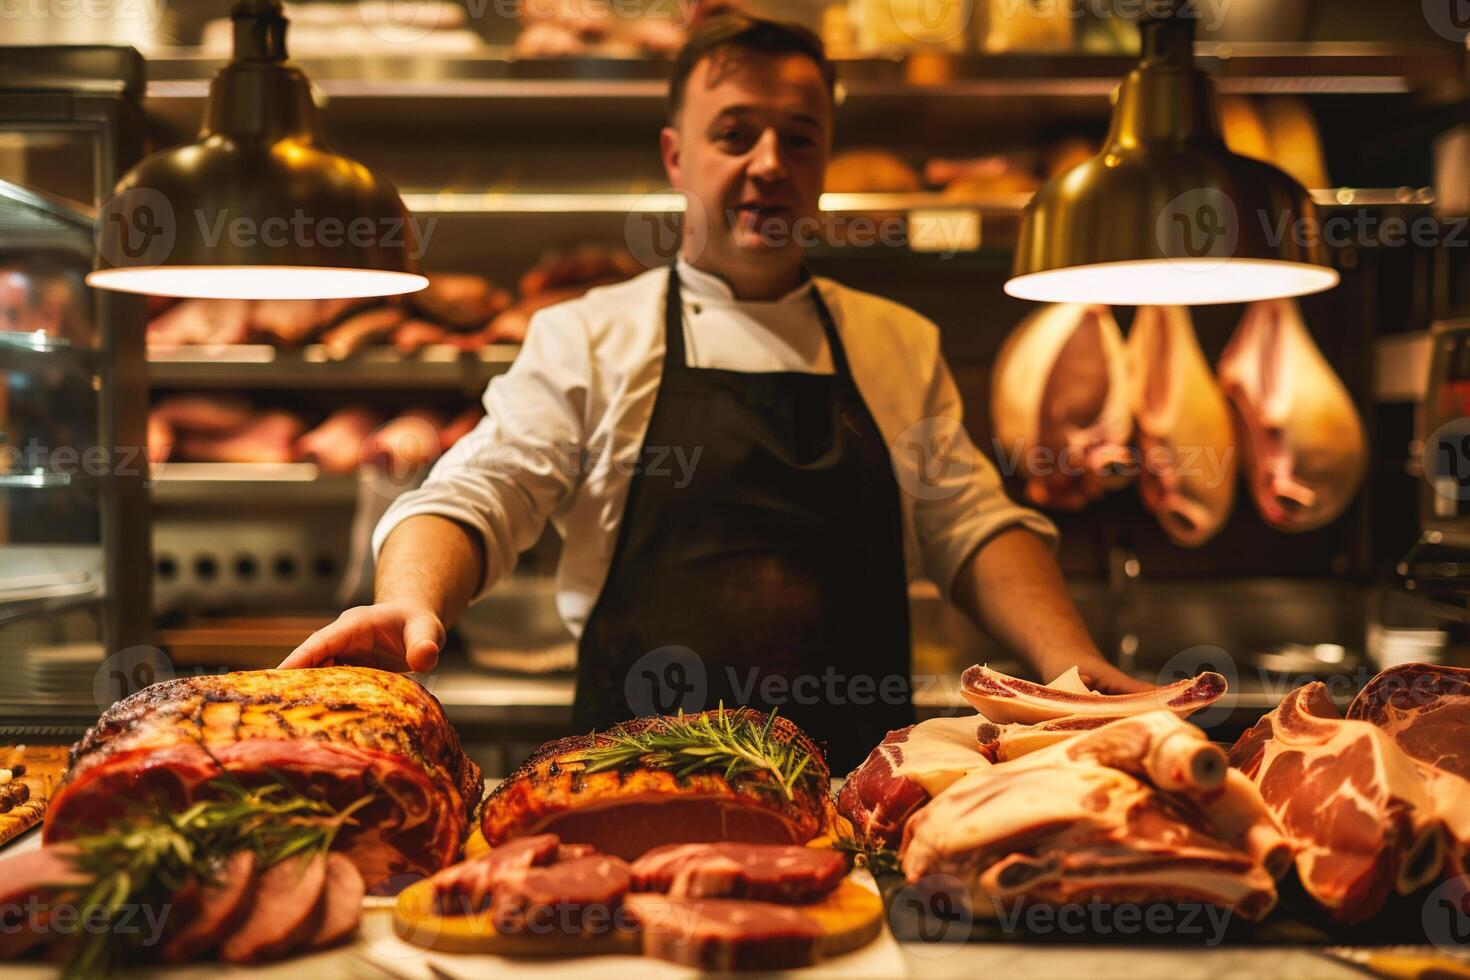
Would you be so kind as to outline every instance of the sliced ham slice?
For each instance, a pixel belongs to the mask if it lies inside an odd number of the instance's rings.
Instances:
[[[631,866],[637,891],[663,892],[673,897],[706,898],[739,898],[795,905],[815,901],[835,889],[849,871],[847,857],[833,850],[802,846],[717,843],[667,845],[645,853]]]
[[[643,954],[705,971],[795,969],[816,962],[823,933],[817,922],[795,909],[777,904],[728,899],[682,899],[650,893],[628,895],[627,907],[641,925]]]
[[[323,901],[327,861],[325,855],[318,854],[308,857],[294,856],[273,865],[261,874],[248,912],[238,928],[224,940],[219,949],[221,959],[234,963],[254,963],[277,959],[298,948],[321,927],[326,907]]]
[[[529,931],[539,936],[555,930],[578,934],[585,926],[606,925],[632,887],[632,869],[621,859],[607,855],[592,855],[546,865],[507,869],[498,877],[493,895],[491,915],[497,931],[508,935]]]
[[[342,855],[334,853],[328,855],[324,891],[324,908],[321,921],[315,932],[305,941],[304,948],[310,950],[326,948],[345,942],[355,933],[359,925],[366,888],[361,874],[350,860]]]
[[[1227,680],[1219,673],[1209,672],[1143,693],[1124,695],[1108,695],[1089,692],[1082,694],[1043,685],[1009,676],[977,664],[967,669],[962,676],[962,696],[990,721],[998,723],[1033,723],[1075,715],[1122,716],[1163,709],[1184,717],[1213,703],[1226,693]]]
[[[68,886],[83,886],[88,879],[72,865],[70,858],[76,851],[65,845],[45,847],[39,850],[9,855],[0,860],[0,961],[15,959],[36,945],[56,939],[58,934],[50,927],[49,906],[59,898],[70,893]]]
[[[472,914],[482,909],[504,874],[514,869],[551,864],[557,861],[596,854],[595,848],[561,845],[555,834],[541,834],[513,839],[476,858],[450,866],[432,877],[440,912],[447,915]]]
[[[216,880],[200,889],[197,898],[192,902],[193,914],[165,938],[160,955],[165,962],[180,963],[193,959],[214,948],[240,923],[253,904],[256,881],[256,857],[252,851],[239,851],[232,855],[218,867]]]

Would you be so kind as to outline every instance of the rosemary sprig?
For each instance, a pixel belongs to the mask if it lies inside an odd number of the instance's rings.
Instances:
[[[117,929],[121,912],[140,907],[163,907],[191,876],[210,882],[220,858],[244,848],[255,852],[262,868],[298,855],[328,851],[338,831],[370,797],[363,797],[338,812],[325,803],[296,794],[281,782],[248,789],[227,772],[208,783],[212,796],[176,813],[146,814],[137,808],[104,831],[73,840],[77,853],[72,863],[90,879],[78,898],[79,920],[87,924],[63,972],[64,980],[87,980],[105,975],[125,939]]]
[[[698,772],[721,769],[726,780],[757,773],[766,773],[788,801],[794,798],[794,789],[812,761],[810,753],[796,745],[783,743],[770,735],[778,714],[774,709],[761,724],[759,713],[743,707],[726,712],[722,702],[716,712],[687,716],[681,710],[677,716],[660,718],[640,730],[619,725],[599,735],[606,744],[595,744],[572,761],[583,761],[589,774],[639,764],[673,771],[679,779]]]

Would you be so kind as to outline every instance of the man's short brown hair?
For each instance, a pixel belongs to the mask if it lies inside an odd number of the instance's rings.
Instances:
[[[698,64],[717,50],[731,48],[771,55],[797,54],[807,57],[816,64],[824,79],[829,95],[835,95],[835,66],[827,58],[824,45],[818,36],[801,25],[735,14],[721,14],[709,18],[694,29],[677,55],[670,80],[667,107],[669,122],[675,122],[683,104],[689,79]]]

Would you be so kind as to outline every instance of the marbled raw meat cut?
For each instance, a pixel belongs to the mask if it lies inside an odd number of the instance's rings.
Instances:
[[[850,773],[837,797],[837,811],[852,823],[857,838],[866,843],[893,847],[900,840],[905,822],[934,796],[972,770],[987,764],[976,740],[976,732],[983,719],[976,715],[932,719],[890,732],[857,768]]]
[[[1334,919],[1348,924],[1366,921],[1378,913],[1391,893],[1406,894],[1436,878],[1445,860],[1445,832],[1429,789],[1414,762],[1384,732],[1368,722],[1342,720],[1321,682],[1314,682],[1288,693],[1279,706],[1241,737],[1231,751],[1230,762],[1253,780],[1296,851],[1296,866],[1305,891]]]

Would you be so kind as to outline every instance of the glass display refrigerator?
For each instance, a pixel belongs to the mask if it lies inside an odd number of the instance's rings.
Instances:
[[[94,291],[84,281],[94,257],[93,224],[117,177],[143,150],[143,61],[134,49],[112,47],[10,47],[0,52],[0,725],[14,734],[85,724],[111,701],[147,682],[157,666],[151,647],[150,560],[145,425],[144,302],[141,298]]]

